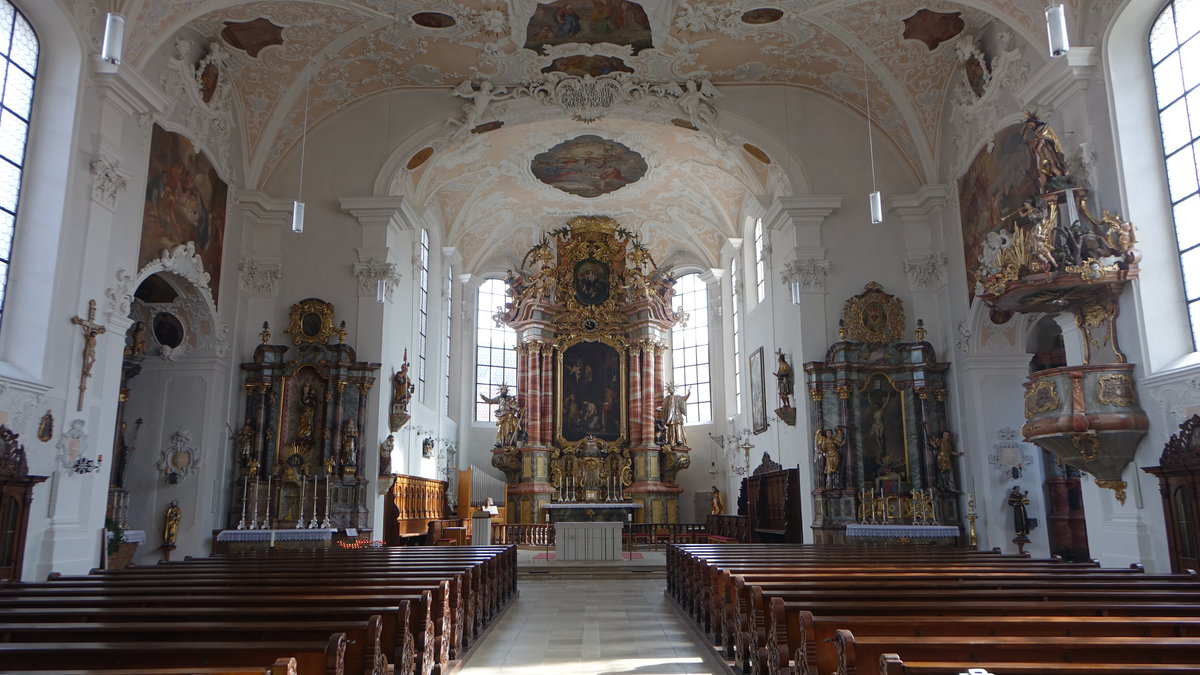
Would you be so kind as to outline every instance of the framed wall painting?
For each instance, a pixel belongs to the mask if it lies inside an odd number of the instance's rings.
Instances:
[[[768,427],[765,391],[765,369],[763,348],[759,347],[749,356],[749,372],[750,386],[752,431],[756,434],[764,432]]]

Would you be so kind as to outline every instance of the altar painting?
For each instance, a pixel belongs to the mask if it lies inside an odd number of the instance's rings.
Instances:
[[[906,483],[910,480],[908,462],[906,418],[904,408],[904,397],[887,375],[876,372],[870,376],[858,391],[858,415],[857,428],[863,431],[859,442],[862,449],[864,485],[874,484],[881,492],[887,482]]]
[[[614,347],[602,342],[579,342],[561,352],[558,365],[559,392],[558,411],[559,434],[565,442],[578,442],[590,435],[600,440],[614,442],[622,438],[625,418],[624,401],[623,357]]]
[[[990,232],[1014,227],[1003,222],[1018,210],[1025,199],[1040,192],[1037,180],[1036,162],[1023,124],[1015,124],[998,132],[991,143],[982,149],[959,181],[960,211],[963,233],[964,256],[968,280],[974,279],[971,270],[979,260],[983,243]],[[974,285],[968,281],[969,300],[973,300],[975,293]]]
[[[167,250],[192,241],[210,277],[209,282],[214,303],[218,298],[228,187],[207,157],[185,136],[167,131],[155,124],[152,133],[138,264],[139,270]]]
[[[644,9],[637,3],[626,0],[559,0],[555,2],[539,5],[528,23],[525,48],[541,51],[544,46],[568,43],[585,43],[589,44],[606,43],[631,46],[635,55],[641,50],[653,47],[652,34],[648,17]]]

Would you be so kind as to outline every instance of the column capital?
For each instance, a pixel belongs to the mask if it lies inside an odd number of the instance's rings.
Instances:
[[[402,196],[369,196],[365,197],[344,197],[339,199],[339,204],[343,211],[356,218],[363,227],[394,227],[398,230],[416,230],[420,228],[420,220],[409,200]]]
[[[742,248],[744,239],[740,238],[727,238],[721,249],[721,254],[722,258],[732,257],[738,253]]]
[[[274,198],[260,191],[254,190],[241,190],[236,193],[236,200],[248,224],[260,226],[277,226],[284,227],[290,224],[292,215],[292,204],[290,200]]]

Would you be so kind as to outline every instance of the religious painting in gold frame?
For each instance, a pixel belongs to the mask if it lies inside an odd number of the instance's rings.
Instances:
[[[865,482],[883,492],[887,482],[908,483],[912,480],[909,462],[906,398],[888,374],[876,371],[869,375],[858,390],[857,425],[862,432],[862,463]]]
[[[329,339],[336,331],[334,324],[334,308],[332,304],[316,298],[308,298],[292,305],[289,315],[289,327],[284,331],[291,336],[294,345],[307,344],[327,344]]]
[[[627,422],[626,393],[626,360],[624,351],[616,344],[603,338],[592,340],[573,338],[559,344],[556,362],[556,440],[562,448],[581,445],[589,435],[608,444],[620,446],[625,441]]]

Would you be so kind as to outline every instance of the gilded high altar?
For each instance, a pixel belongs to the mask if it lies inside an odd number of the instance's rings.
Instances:
[[[689,465],[687,442],[658,432],[670,422],[659,413],[668,394],[663,366],[669,330],[683,317],[672,309],[674,278],[656,267],[649,252],[636,235],[606,217],[579,217],[549,233],[526,254],[520,270],[507,275],[509,300],[497,318],[518,332],[516,401],[491,399],[519,419],[520,429],[502,429],[493,452],[493,465],[503,471],[509,484],[510,520],[520,523],[542,522],[547,516],[545,507],[552,503],[625,503],[641,505],[633,510],[637,522],[678,522],[678,472]]]

